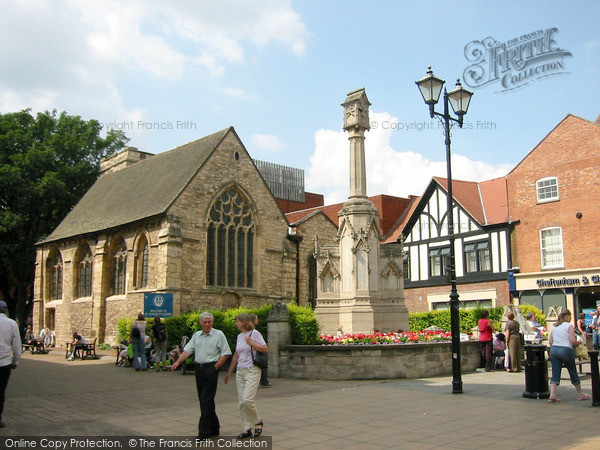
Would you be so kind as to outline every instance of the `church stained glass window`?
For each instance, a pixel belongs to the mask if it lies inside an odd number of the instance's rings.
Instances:
[[[207,284],[214,286],[245,287],[250,288],[253,284],[253,258],[254,224],[250,208],[239,192],[232,188],[228,188],[217,199],[210,210],[207,237]]]

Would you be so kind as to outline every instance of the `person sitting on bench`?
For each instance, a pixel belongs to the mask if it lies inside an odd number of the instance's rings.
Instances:
[[[24,341],[24,343],[30,345],[32,348],[41,347],[43,348],[43,342],[41,342],[36,339],[31,327],[27,327],[26,334]]]
[[[67,359],[72,362],[75,358],[76,351],[85,347],[88,343],[85,338],[84,338],[76,332],[73,332],[73,340],[71,344],[72,351],[71,356]]]

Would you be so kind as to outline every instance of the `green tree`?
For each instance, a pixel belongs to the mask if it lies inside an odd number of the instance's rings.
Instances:
[[[39,113],[34,117],[28,109],[19,112],[0,114],[0,290],[9,308],[11,316],[16,318],[22,328],[31,305],[35,268],[35,244],[49,234],[60,222],[98,178],[100,158],[107,156],[122,148],[128,140],[121,131],[109,130],[105,137],[100,136],[102,127],[97,120],[86,121],[79,117],[56,111]]]

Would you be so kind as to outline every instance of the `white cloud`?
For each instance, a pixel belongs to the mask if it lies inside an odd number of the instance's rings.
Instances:
[[[377,127],[366,133],[365,148],[368,195],[384,194],[405,197],[409,195],[421,195],[433,176],[446,177],[446,161],[431,161],[412,151],[400,152],[391,148],[390,141],[393,130],[389,128]],[[347,133],[328,130],[320,130],[315,133],[315,150],[310,159],[311,163],[306,181],[307,190],[325,194],[327,204],[345,201],[348,197],[349,187],[349,146]],[[491,179],[505,175],[513,167],[507,164],[493,165],[479,161],[472,161],[463,155],[453,154],[452,159],[453,178],[468,181],[481,181]],[[391,123],[398,123],[397,118],[392,117],[387,113],[370,112],[371,122],[382,123],[387,120]]]
[[[301,20],[288,1],[268,0],[261,2],[248,2],[241,0],[212,1],[186,0],[171,2],[152,0],[131,0],[127,2],[108,0],[97,2],[86,0],[19,2],[0,0],[0,28],[9,39],[0,40],[0,60],[7,63],[0,66],[0,111],[13,111],[29,107],[39,110],[56,108],[100,118],[107,117],[125,120],[144,116],[145,112],[124,104],[120,83],[124,79],[138,79],[147,74],[157,79],[178,82],[185,77],[202,78],[220,76],[229,67],[244,60],[250,50],[276,44],[296,54],[303,53],[309,34]],[[252,97],[240,90],[228,90],[227,95]]]
[[[281,150],[284,146],[278,137],[270,135],[264,134],[256,134],[251,137],[252,143],[258,147],[269,150],[273,151],[277,151]]]
[[[254,99],[254,95],[251,94],[247,92],[240,88],[222,88],[224,89],[220,89],[220,91],[229,96],[243,100],[249,100]]]

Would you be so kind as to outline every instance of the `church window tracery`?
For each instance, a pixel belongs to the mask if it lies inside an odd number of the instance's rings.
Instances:
[[[253,252],[255,227],[250,207],[238,191],[233,188],[227,188],[215,201],[210,211],[207,238],[207,284],[213,286],[245,287],[250,288],[253,284]]]

